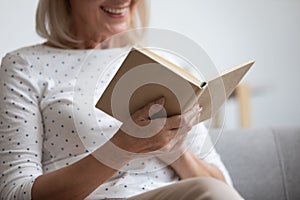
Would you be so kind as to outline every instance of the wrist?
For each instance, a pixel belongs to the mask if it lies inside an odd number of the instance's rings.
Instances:
[[[192,156],[190,151],[185,151],[179,158],[169,165],[179,174],[181,174],[186,170],[190,170],[190,167],[194,165],[194,163],[193,156]]]
[[[115,146],[121,150],[130,153],[132,153],[132,155],[136,155],[138,153],[142,152],[143,148],[147,145],[142,141],[144,140],[136,138],[125,132],[124,132],[121,127],[117,132],[110,140],[111,144]]]
[[[180,158],[170,165],[182,179],[190,178],[194,177],[207,176],[211,176],[207,169],[206,170],[205,164],[194,155],[193,152],[189,151],[185,151],[183,155]]]
[[[133,153],[127,151],[120,148],[110,141],[108,141],[93,152],[90,154],[100,162],[111,168],[118,170],[128,163],[128,162],[132,160],[134,156]]]

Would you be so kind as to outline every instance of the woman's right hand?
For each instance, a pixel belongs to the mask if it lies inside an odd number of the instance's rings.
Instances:
[[[167,151],[173,148],[174,145],[178,144],[179,140],[184,140],[186,135],[197,122],[200,116],[200,109],[199,105],[196,105],[181,115],[177,115],[166,118],[161,118],[151,119],[151,116],[156,113],[160,112],[163,108],[165,101],[163,97],[157,100],[148,104],[141,109],[132,114],[131,119],[127,120],[121,127],[117,133],[112,137],[111,141],[113,144],[126,151],[136,153],[146,153],[155,151],[160,150]],[[171,141],[174,139],[176,141]]]

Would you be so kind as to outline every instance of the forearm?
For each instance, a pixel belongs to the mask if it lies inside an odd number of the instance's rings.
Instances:
[[[123,155],[118,152],[112,143],[109,141],[100,147],[90,155],[71,165],[63,168],[41,176],[37,178],[32,188],[32,196],[34,200],[39,199],[75,199],[83,199],[87,196],[99,186],[115,174],[117,170],[129,162],[131,158]],[[115,155],[119,155],[116,160]]]
[[[182,179],[190,178],[195,177],[212,177],[221,180],[225,182],[225,179],[222,172],[215,166],[211,164],[205,162],[200,159],[190,151],[186,151],[181,157],[170,165]]]
[[[91,155],[89,155],[81,160],[69,166],[63,168],[38,177],[35,182],[32,189],[32,196],[33,200],[40,199],[46,200],[47,199],[83,199],[91,193],[91,192],[108,179],[116,172],[116,170],[108,167],[103,164],[96,159]]]

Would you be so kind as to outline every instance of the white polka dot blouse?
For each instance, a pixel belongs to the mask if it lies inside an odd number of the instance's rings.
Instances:
[[[94,107],[95,101],[99,98],[114,75],[124,56],[121,49],[99,50],[66,50],[49,47],[42,44],[23,48],[10,53],[3,58],[0,71],[0,199],[31,199],[31,188],[36,178],[41,175],[69,165],[85,157],[109,140],[119,128],[119,122]],[[128,163],[113,176],[89,195],[86,199],[125,198],[178,181],[179,178],[174,171],[159,160],[153,157],[148,157],[134,160]],[[191,130],[192,143],[189,148],[202,159],[219,167],[225,176],[227,182],[231,183],[230,177],[219,156],[214,149],[204,158],[202,146],[205,140],[209,139],[206,128],[202,123]]]

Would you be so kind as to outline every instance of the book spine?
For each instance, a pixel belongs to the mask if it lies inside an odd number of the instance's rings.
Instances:
[[[206,82],[202,82],[199,88],[198,87],[194,94],[194,95],[191,96],[188,100],[183,107],[182,112],[183,113],[190,109],[191,108],[197,103],[198,103],[198,101],[200,97],[203,93],[205,90],[207,86],[207,83]]]

